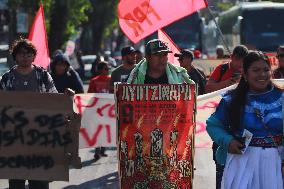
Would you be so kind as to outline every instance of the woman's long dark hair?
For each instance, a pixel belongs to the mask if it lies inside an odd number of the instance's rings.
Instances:
[[[257,61],[262,60],[271,68],[271,66],[269,62],[268,57],[264,55],[261,51],[250,51],[243,61],[243,74],[238,85],[235,89],[231,91],[232,97],[231,103],[229,105],[229,117],[231,122],[230,129],[233,133],[237,131],[241,128],[241,121],[242,113],[243,113],[246,102],[246,98],[249,88],[248,84],[245,80],[243,75],[247,73],[252,64]],[[276,86],[271,82],[271,84],[275,86],[277,89],[282,90]]]

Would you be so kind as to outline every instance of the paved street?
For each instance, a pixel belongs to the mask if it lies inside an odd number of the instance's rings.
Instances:
[[[82,170],[70,169],[70,182],[52,182],[50,185],[50,189],[118,189],[118,171],[117,157],[116,150],[112,149],[108,150],[107,152],[109,156],[105,158],[103,158],[96,162],[92,161],[93,153],[88,149],[80,150],[80,155],[82,159],[83,165]],[[194,182],[194,189],[215,189],[215,183],[214,164],[212,160],[212,154],[210,148],[197,148],[195,158],[195,166],[196,168]],[[7,188],[8,184],[7,180],[0,180],[0,188]]]
[[[80,156],[82,160],[83,168],[78,170],[79,169],[70,169],[70,182],[54,182],[50,183],[50,189],[118,189],[119,187],[118,175],[117,152],[115,149],[111,149],[107,150],[108,157],[102,158],[96,162],[93,161],[93,149],[80,149]],[[196,148],[195,161],[195,165],[196,169],[194,179],[194,189],[215,189],[215,167],[214,163],[212,159],[212,153],[211,148]],[[7,180],[0,180],[0,188],[6,189],[8,186]],[[208,140],[208,136],[202,136],[196,138],[198,145],[204,139]],[[84,90],[87,91],[88,84],[86,82],[84,85]]]

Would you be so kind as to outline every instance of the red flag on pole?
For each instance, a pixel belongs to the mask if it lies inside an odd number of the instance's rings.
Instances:
[[[40,4],[40,7],[36,14],[33,24],[29,33],[29,37],[28,38],[35,46],[37,50],[37,56],[35,57],[34,64],[37,65],[47,68],[50,62],[49,52],[48,48],[48,44],[46,32],[44,17],[44,13],[42,4]]]
[[[208,6],[206,0],[143,0],[120,0],[118,10],[119,23],[122,30],[125,34],[132,42],[137,43],[137,42],[161,28],[172,23],[173,22],[191,14],[199,10]],[[131,4],[127,4],[127,2],[131,2]]]
[[[174,65],[179,66],[180,66],[179,62],[175,56],[174,58],[174,54],[176,53],[180,53],[180,49],[177,46],[165,32],[161,30],[158,30],[158,38],[163,41],[164,41],[169,44],[168,45],[170,49],[173,52],[168,54],[168,61]]]
[[[120,1],[118,5],[118,17],[122,19],[131,20],[139,22],[143,22],[146,18],[147,13],[149,8],[150,0],[144,0],[142,8],[141,6],[138,11],[140,15],[136,17],[132,17],[130,13],[129,15],[128,12],[132,10],[133,11],[137,10],[137,5],[141,3],[141,0],[120,0]]]

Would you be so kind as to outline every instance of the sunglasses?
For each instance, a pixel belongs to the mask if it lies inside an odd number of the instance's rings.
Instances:
[[[277,58],[283,58],[284,56],[284,54],[279,54],[278,53]]]

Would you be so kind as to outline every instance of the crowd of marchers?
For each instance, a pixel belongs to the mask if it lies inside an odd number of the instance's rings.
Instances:
[[[97,56],[92,69],[94,74],[89,83],[88,93],[114,93],[114,83],[119,82],[133,84],[175,84],[188,83],[195,84],[197,89],[197,95],[202,95],[211,92],[236,84],[236,88],[228,91],[223,94],[220,102],[215,111],[207,120],[207,131],[213,141],[213,157],[216,164],[216,188],[241,188],[250,189],[269,188],[278,189],[283,188],[282,167],[284,157],[282,144],[283,132],[283,120],[282,111],[283,89],[273,83],[272,78],[284,78],[284,46],[280,46],[277,50],[277,57],[279,64],[278,69],[272,70],[268,57],[260,51],[250,51],[243,45],[235,46],[228,62],[218,65],[208,79],[201,70],[193,66],[194,54],[190,49],[184,49],[173,55],[178,58],[181,67],[168,63],[168,55],[172,52],[164,41],[157,39],[152,39],[145,45],[145,55],[131,46],[122,47],[121,53],[122,63],[110,73],[110,68],[116,65],[110,56],[102,61]],[[53,53],[49,71],[33,64],[37,51],[35,47],[29,40],[20,38],[13,43],[10,51],[16,65],[3,75],[0,82],[0,89],[6,91],[30,91],[42,93],[64,93],[71,95],[78,93],[84,93],[81,70],[72,66],[71,57],[58,50]],[[29,180],[30,189],[49,189],[49,181]],[[9,179],[9,189],[25,189],[25,180]],[[95,161],[107,155],[103,146],[95,149],[94,157]],[[221,45],[216,50],[217,58],[225,58],[224,49]],[[246,144],[246,134],[252,136],[250,141]],[[77,59],[80,64],[81,60]]]

